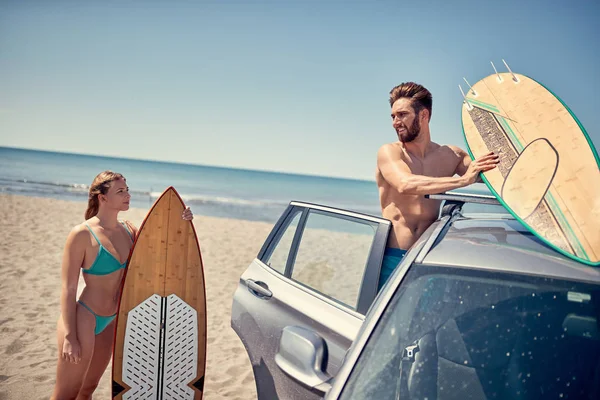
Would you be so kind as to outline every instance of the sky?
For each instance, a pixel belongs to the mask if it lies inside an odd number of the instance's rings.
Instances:
[[[379,146],[397,140],[389,115],[389,90],[404,81],[416,81],[433,93],[432,141],[465,147],[460,121],[462,100],[458,85],[465,87],[463,76],[472,84],[493,73],[491,61],[504,73],[503,58],[515,72],[530,76],[547,86],[569,106],[586,129],[596,148],[600,150],[600,47],[600,7],[598,1],[360,1],[356,0],[140,1],[0,1],[0,146],[4,146],[230,167],[373,180]]]

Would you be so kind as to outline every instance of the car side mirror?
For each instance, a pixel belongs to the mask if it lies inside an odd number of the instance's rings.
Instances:
[[[325,358],[327,354],[327,347],[324,339],[313,331],[299,326],[288,326],[283,329],[280,341],[279,350],[275,356],[275,361],[278,367],[285,373],[297,381],[323,396],[328,392],[331,387],[330,381],[331,377],[323,370]]]

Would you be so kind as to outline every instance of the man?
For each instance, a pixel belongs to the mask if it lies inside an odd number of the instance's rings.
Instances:
[[[423,198],[427,194],[435,194],[467,186],[479,181],[479,173],[494,169],[499,161],[498,156],[491,153],[473,161],[465,151],[457,147],[440,145],[431,141],[429,124],[432,111],[432,97],[430,92],[421,85],[411,82],[407,82],[393,88],[390,93],[390,99],[392,123],[399,140],[382,146],[378,151],[376,180],[379,190],[379,194],[383,217],[392,221],[393,226],[384,257],[378,290],[382,287],[409,248],[414,244],[419,237],[437,218],[441,201]]]

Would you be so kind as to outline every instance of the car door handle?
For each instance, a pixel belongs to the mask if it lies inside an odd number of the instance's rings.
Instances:
[[[251,279],[247,279],[247,286],[249,291],[256,296],[262,298],[271,298],[272,296],[272,292],[268,289],[268,285],[266,285],[266,283],[259,281],[255,281]]]

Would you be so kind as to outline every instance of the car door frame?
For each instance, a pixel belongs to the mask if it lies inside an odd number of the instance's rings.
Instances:
[[[313,203],[296,201],[292,201],[282,215],[263,244],[256,258],[261,262],[268,266],[265,261],[270,255],[274,248],[273,243],[277,244],[280,238],[285,232],[288,226],[288,220],[296,210],[301,210],[302,214],[298,223],[290,248],[285,269],[283,276],[297,284],[306,288],[313,294],[324,296],[339,304],[335,299],[330,298],[295,280],[291,277],[294,263],[297,255],[299,246],[310,210],[321,211],[350,219],[358,219],[378,223],[369,254],[359,292],[359,296],[355,311],[362,316],[366,314],[378,293],[378,284],[384,252],[392,225],[391,221],[383,218],[361,213]]]

